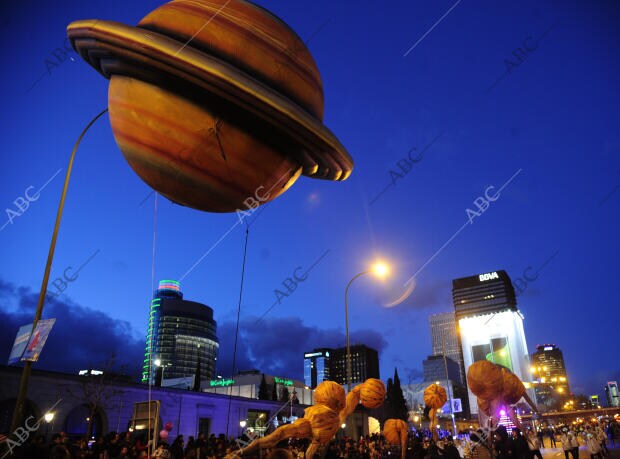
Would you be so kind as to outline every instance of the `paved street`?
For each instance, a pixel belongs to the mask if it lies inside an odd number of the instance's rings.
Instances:
[[[545,448],[541,450],[544,459],[559,459],[564,457],[564,452],[561,448]],[[609,447],[610,454],[606,459],[620,459],[620,445],[616,445],[616,447]],[[590,459],[590,455],[585,446],[581,446],[580,449],[579,459]],[[560,441],[556,444],[560,445]],[[573,457],[569,455],[569,459]]]

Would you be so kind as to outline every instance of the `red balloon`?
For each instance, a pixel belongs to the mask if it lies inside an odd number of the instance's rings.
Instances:
[[[173,428],[173,424],[171,422],[167,422],[164,427],[166,431],[170,432]]]
[[[160,431],[159,435],[162,440],[166,440],[167,439],[169,434],[167,430],[166,431],[165,429]]]

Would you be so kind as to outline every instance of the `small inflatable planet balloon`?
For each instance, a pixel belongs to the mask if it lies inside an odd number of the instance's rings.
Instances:
[[[474,363],[469,367],[467,374],[467,384],[472,393],[481,399],[487,400],[491,400],[501,395],[503,387],[503,377],[501,367],[493,363],[486,360],[482,360]]]
[[[424,391],[424,401],[425,405],[431,408],[435,409],[439,409],[443,407],[447,400],[447,396],[446,392],[444,388],[437,384],[430,384]]]
[[[72,46],[89,64],[110,81],[108,96],[109,115],[115,139],[124,156],[138,176],[154,189],[174,202],[203,211],[226,212],[251,209],[270,201],[288,189],[300,175],[331,180],[345,180],[352,171],[353,161],[336,137],[323,124],[323,91],[319,71],[305,44],[285,23],[263,8],[243,0],[174,0],[152,11],[134,27],[110,21],[81,20],[71,23],[66,30]]]

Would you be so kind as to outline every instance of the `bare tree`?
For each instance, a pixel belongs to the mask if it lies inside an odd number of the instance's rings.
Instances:
[[[114,353],[107,357],[103,364],[99,367],[101,371],[93,372],[91,367],[87,374],[82,376],[79,380],[77,388],[73,385],[66,385],[64,388],[69,395],[77,400],[81,401],[88,407],[89,413],[87,420],[87,428],[85,436],[87,439],[91,437],[95,418],[104,407],[110,410],[114,409],[124,395],[125,391],[116,388],[115,386],[119,381],[127,380],[125,364],[121,366],[115,371],[113,371],[116,358]]]

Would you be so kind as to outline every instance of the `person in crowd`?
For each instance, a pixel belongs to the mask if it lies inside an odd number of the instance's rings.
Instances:
[[[516,459],[530,459],[530,449],[527,440],[524,436],[519,428],[516,428],[512,430],[513,443],[514,447],[514,453],[513,457]]]
[[[555,448],[556,448],[555,429],[551,426],[549,426],[548,430],[547,430],[550,441],[550,447]]]
[[[543,459],[540,449],[541,449],[541,442],[539,436],[530,429],[529,430],[527,436],[527,440],[529,448],[530,456],[531,459],[535,457],[539,459]]]
[[[605,457],[609,455],[609,451],[606,444],[607,438],[605,431],[606,430],[599,425],[596,425],[593,434],[596,437],[600,444],[601,450],[602,455]]]
[[[171,456],[172,454],[173,459],[184,459],[184,442],[183,435],[178,435],[173,442],[170,448]]]
[[[443,457],[446,459],[461,459],[461,455],[460,455],[459,451],[454,443],[454,440],[452,436],[446,437],[446,442],[443,449]]]
[[[515,446],[513,441],[508,435],[506,427],[502,425],[500,425],[495,432],[495,436],[494,447],[498,459],[518,459],[515,455]]]
[[[602,459],[601,451],[600,442],[593,433],[588,432],[586,435],[586,441],[585,439],[586,446],[590,455],[590,459]]]
[[[545,447],[544,442],[544,432],[542,428],[537,431],[537,434],[536,434],[540,442],[541,448],[543,448]]]
[[[578,434],[574,433],[571,438],[570,441],[571,447],[572,445],[571,453],[573,457],[573,459],[579,459],[579,447],[580,447]]]
[[[569,459],[569,454],[571,454],[572,448],[571,442],[572,438],[572,434],[573,433],[569,432],[568,428],[563,428],[562,433],[560,439],[562,446],[563,452],[564,450],[565,459]]]

